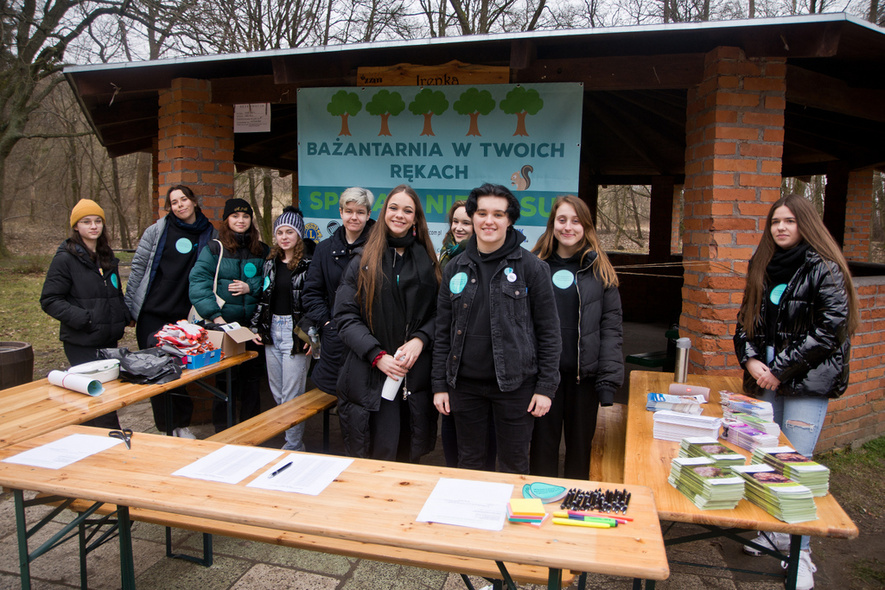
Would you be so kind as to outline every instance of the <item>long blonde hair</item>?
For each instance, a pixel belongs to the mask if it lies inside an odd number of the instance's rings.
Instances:
[[[414,230],[416,234],[416,242],[424,247],[434,267],[436,280],[439,284],[441,274],[436,255],[430,238],[425,216],[421,202],[416,192],[409,185],[403,184],[392,189],[388,194],[378,218],[371,231],[362,253],[357,285],[356,301],[364,308],[369,329],[373,331],[372,316],[372,310],[375,298],[380,289],[380,283],[383,279],[382,259],[387,248],[390,231],[386,221],[386,213],[390,199],[394,194],[405,193],[413,200],[415,207],[415,219]]]
[[[822,258],[836,264],[842,272],[848,305],[848,332],[851,337],[856,331],[860,323],[858,299],[848,267],[840,248],[824,224],[811,202],[801,195],[791,194],[776,201],[769,210],[759,245],[750,261],[747,276],[747,280],[742,304],[738,314],[738,319],[749,337],[753,337],[757,322],[761,321],[761,311],[766,279],[766,272],[777,247],[771,232],[771,224],[775,209],[785,205],[795,216],[800,237]]]
[[[575,210],[584,233],[578,249],[582,252],[581,261],[582,265],[588,252],[596,252],[597,255],[591,266],[605,288],[618,286],[619,282],[616,272],[606,254],[600,247],[590,211],[587,205],[575,195],[566,195],[555,198],[544,232],[538,240],[532,250],[540,259],[545,260],[555,253],[559,244],[554,234],[554,227],[555,219],[558,208],[565,204],[571,205]]]

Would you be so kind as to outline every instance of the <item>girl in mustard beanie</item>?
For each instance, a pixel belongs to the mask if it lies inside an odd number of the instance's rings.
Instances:
[[[40,299],[41,307],[47,314],[60,321],[59,337],[63,344],[66,356],[71,366],[98,359],[98,349],[116,346],[130,320],[130,314],[124,302],[122,287],[118,271],[118,261],[110,247],[104,231],[105,214],[102,208],[92,200],[82,199],[74,207],[71,214],[72,235],[60,245],[49,267]],[[85,424],[108,428],[120,428],[116,413],[112,412]]]

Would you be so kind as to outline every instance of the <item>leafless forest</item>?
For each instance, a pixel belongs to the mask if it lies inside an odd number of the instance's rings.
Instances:
[[[523,0],[180,0],[50,0],[44,4],[24,0],[0,0],[0,256],[50,253],[68,230],[67,216],[75,201],[85,197],[95,199],[105,208],[114,248],[133,249],[144,228],[150,224],[151,167],[150,154],[137,154],[111,159],[96,141],[60,72],[66,64],[103,63],[359,42],[509,32],[747,18],[846,11],[882,26],[885,22],[877,0]],[[647,250],[649,218],[649,189],[642,186],[613,186],[600,189],[598,228],[606,249],[640,252]],[[278,211],[291,196],[291,178],[268,169],[253,169],[236,176],[237,195],[251,200],[261,222],[269,223],[268,206]],[[824,177],[785,179],[783,190],[802,192],[823,208]],[[883,184],[880,175],[875,197],[874,242],[882,244]]]

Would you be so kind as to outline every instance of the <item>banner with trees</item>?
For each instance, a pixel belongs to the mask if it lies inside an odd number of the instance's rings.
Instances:
[[[318,240],[329,236],[339,221],[338,197],[347,186],[360,186],[372,190],[376,196],[375,212],[381,209],[388,190],[400,184],[409,184],[420,194],[435,242],[440,243],[446,230],[446,212],[453,201],[465,198],[472,188],[489,181],[509,187],[520,200],[523,212],[517,227],[525,232],[530,242],[541,233],[555,196],[578,191],[583,87],[580,83],[412,87],[306,88],[298,91],[298,179],[300,204],[308,223],[308,237]]]

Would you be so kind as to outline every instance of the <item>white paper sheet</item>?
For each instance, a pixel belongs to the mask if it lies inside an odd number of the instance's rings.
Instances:
[[[338,457],[303,455],[294,453],[289,455],[249,483],[247,487],[298,493],[310,495],[318,495],[354,461],[348,458]],[[290,463],[292,464],[275,476],[271,477],[274,472]]]
[[[123,444],[122,440],[105,436],[74,434],[53,442],[18,454],[3,460],[5,462],[52,469],[57,469],[65,467],[75,462],[119,444]]]
[[[283,451],[271,449],[228,445],[174,472],[173,475],[218,482],[234,484],[238,483],[283,453]]]
[[[506,508],[513,492],[513,485],[507,484],[445,478],[440,478],[424,505],[416,520],[418,522],[433,522],[495,531],[502,530],[506,515]]]
[[[99,396],[104,390],[102,382],[90,375],[66,372],[54,370],[49,373],[47,379],[51,384],[67,389],[92,396]]]

